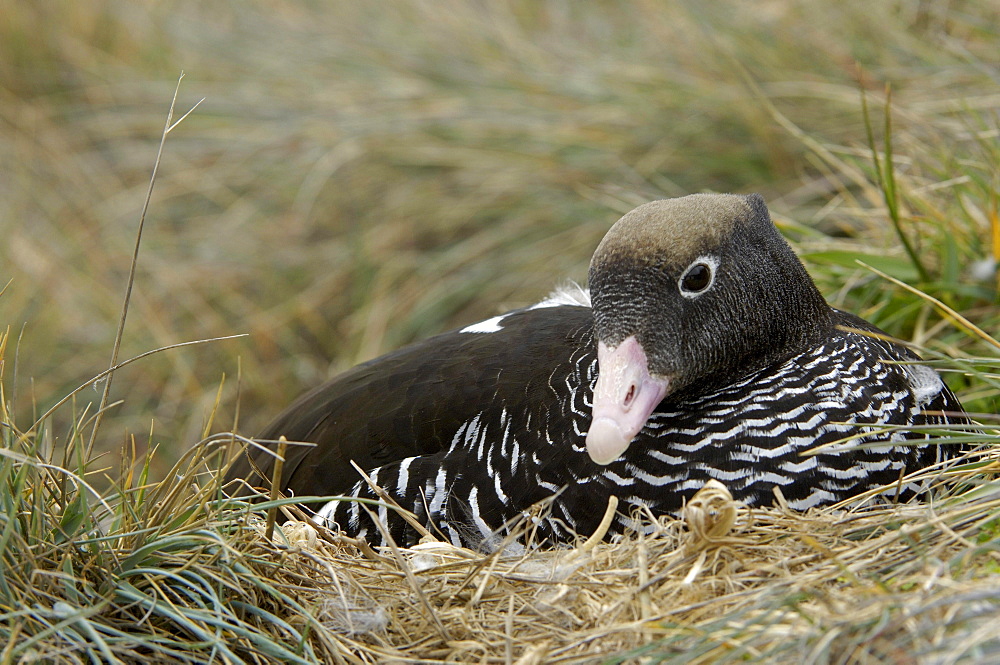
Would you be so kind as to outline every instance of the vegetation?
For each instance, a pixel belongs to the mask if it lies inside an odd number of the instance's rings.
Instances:
[[[997,443],[1000,406],[1000,101],[996,55],[1000,7],[996,0],[964,1],[701,3],[418,2],[365,3],[247,2],[236,10],[170,1],[144,9],[113,0],[4,3],[0,28],[0,312],[0,662],[368,662],[387,659],[577,662],[603,655],[611,661],[955,662],[998,655],[1000,513],[993,454],[952,471],[934,504],[795,514],[778,508],[748,511],[715,494],[710,516],[734,516],[715,531],[692,512],[685,521],[663,521],[656,536],[504,559],[445,547],[376,553],[332,535],[302,530],[266,539],[261,510],[224,501],[212,474],[243,434],[251,434],[306,387],[352,364],[423,336],[540,298],[562,278],[584,281],[590,253],[612,220],[641,201],[697,191],[760,191],[830,301],[917,345],[982,422],[982,432],[941,431],[940,440]],[[164,350],[116,369],[108,407],[99,411],[101,383],[116,336],[136,230],[167,105],[183,68],[178,114],[207,99],[167,137],[149,209],[118,361],[195,339],[245,337]]]

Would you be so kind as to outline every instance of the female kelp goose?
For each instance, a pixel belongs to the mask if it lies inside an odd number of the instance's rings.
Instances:
[[[297,400],[262,433],[260,439],[314,442],[315,448],[289,447],[282,485],[296,495],[341,495],[376,498],[351,465],[351,459],[398,503],[455,544],[490,547],[535,503],[557,494],[549,513],[536,523],[536,534],[555,541],[594,531],[613,493],[621,501],[610,535],[631,527],[635,506],[646,506],[655,514],[673,513],[710,478],[723,482],[736,499],[751,505],[771,504],[777,486],[791,507],[801,509],[842,500],[940,460],[948,451],[923,443],[924,433],[887,431],[878,425],[928,425],[963,419],[959,402],[931,368],[894,362],[918,359],[903,346],[864,334],[880,332],[864,320],[829,307],[771,220],[762,197],[702,194],[648,203],[627,214],[611,228],[593,255],[589,275],[590,296],[557,294],[541,303],[425,340],[351,369]],[[334,500],[320,508],[318,517],[350,534],[383,541],[370,516],[377,515],[397,544],[413,543],[418,535],[395,511],[381,507],[367,511],[356,501]],[[243,457],[228,476],[263,484]],[[272,455],[250,449],[257,465],[268,478],[274,468]],[[806,456],[803,452],[860,433],[861,437]]]

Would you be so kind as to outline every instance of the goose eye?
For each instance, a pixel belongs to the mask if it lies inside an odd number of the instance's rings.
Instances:
[[[685,271],[680,280],[680,289],[682,294],[686,297],[696,297],[706,290],[712,283],[714,275],[713,266],[707,262],[700,260],[695,262]]]

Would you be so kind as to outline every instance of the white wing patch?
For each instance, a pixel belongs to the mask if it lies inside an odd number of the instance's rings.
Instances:
[[[531,310],[561,306],[578,306],[591,307],[591,303],[589,290],[582,287],[574,282],[569,282],[553,291],[543,300],[526,309]],[[508,312],[460,329],[459,333],[477,333],[481,334],[498,332],[503,329],[502,323],[503,319],[516,312]]]
[[[943,388],[943,383],[937,372],[931,368],[924,365],[903,365],[915,400],[918,407],[923,407],[939,394]]]
[[[529,308],[530,310],[565,305],[591,307],[591,301],[589,289],[587,289],[574,282],[570,281],[554,290],[543,300]]]
[[[461,333],[490,333],[502,331],[501,321],[510,313],[506,313],[468,326],[458,331]]]

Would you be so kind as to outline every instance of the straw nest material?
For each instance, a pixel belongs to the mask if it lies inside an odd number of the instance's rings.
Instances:
[[[526,548],[513,542],[491,553],[477,552],[427,538],[416,547],[377,550],[302,521],[286,523],[273,537],[281,553],[276,577],[283,577],[323,627],[313,632],[329,659],[339,662],[472,662],[495,663],[668,662],[706,663],[730,660],[780,662],[956,662],[1000,653],[1000,579],[989,574],[1000,567],[996,537],[1000,491],[983,481],[999,462],[989,459],[975,470],[975,487],[964,486],[961,472],[946,481],[950,498],[939,489],[933,501],[901,505],[871,505],[867,502],[801,513],[778,507],[751,509],[736,503],[723,485],[711,481],[688,503],[682,519],[645,517],[651,533],[631,535],[616,543],[602,543],[600,531],[572,548]],[[252,515],[249,524],[265,544],[262,524]]]

